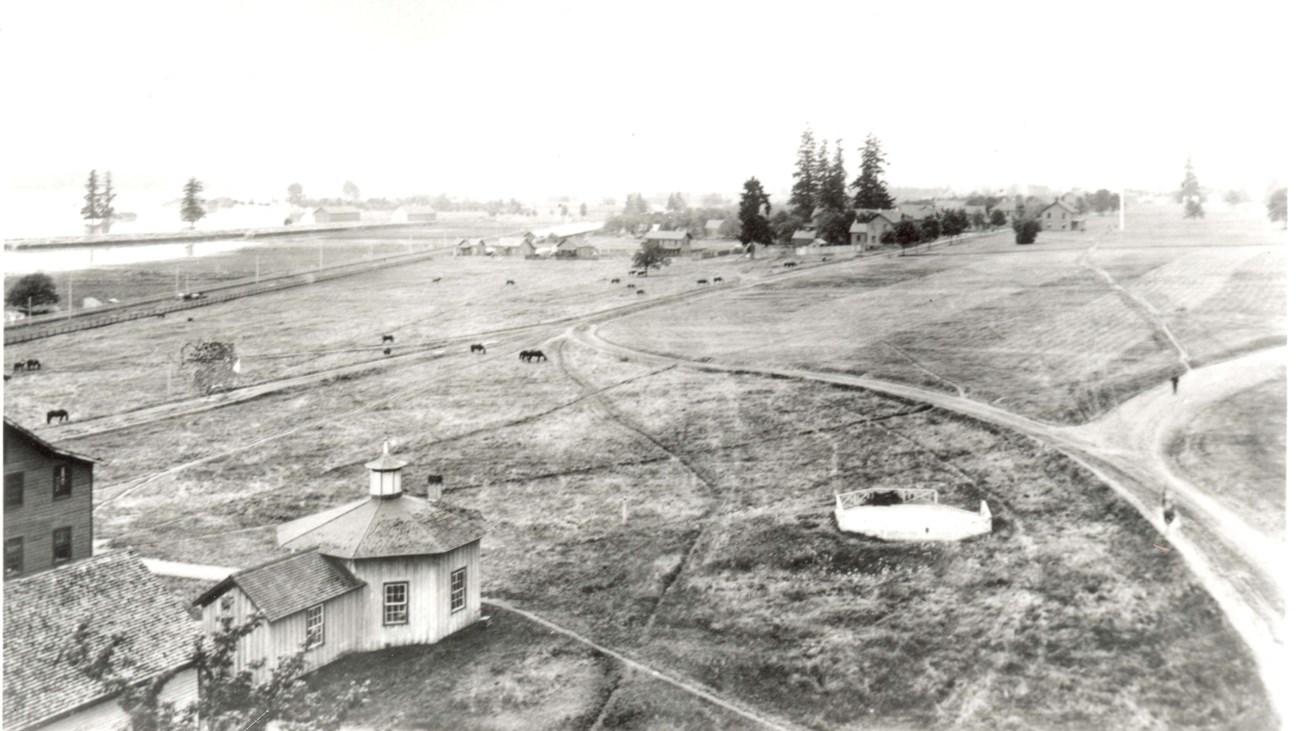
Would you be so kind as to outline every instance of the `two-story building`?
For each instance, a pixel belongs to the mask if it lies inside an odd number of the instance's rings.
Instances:
[[[1078,211],[1058,199],[1041,210],[1038,216],[1038,220],[1043,231],[1078,231],[1085,230],[1084,220]]]
[[[645,233],[644,241],[656,243],[665,251],[676,254],[682,254],[690,251],[692,236],[688,231],[672,231],[656,230]]]
[[[4,566],[6,579],[28,575],[91,556],[93,539],[92,500],[94,459],[54,445],[5,416],[4,423]]]

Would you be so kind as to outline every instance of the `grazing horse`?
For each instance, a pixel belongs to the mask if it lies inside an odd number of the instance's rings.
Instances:
[[[392,353],[392,349],[390,348],[384,348],[382,352],[386,356],[390,356]]]
[[[26,359],[26,370],[30,371],[37,370],[41,370],[41,362],[37,359]]]
[[[823,262],[829,261],[830,257],[829,256],[825,256],[820,260]]]
[[[723,277],[719,276],[715,276],[712,281],[715,283],[720,283],[724,281]]]
[[[55,410],[51,410],[47,412],[47,425],[57,419],[60,423],[64,423],[68,421],[69,415],[67,411],[63,409],[57,409]]]
[[[436,277],[432,279],[432,283],[438,283],[441,281],[441,277]]]
[[[611,285],[612,284],[617,284],[621,283],[621,279],[619,278],[614,278],[610,280]]]
[[[470,353],[479,353],[486,354],[486,349],[483,344],[476,343],[470,345]]]
[[[638,274],[638,270],[631,270],[627,272],[629,276]]]
[[[697,279],[697,284],[702,285],[708,285],[710,280],[706,279],[699,279],[698,281]]]
[[[636,276],[640,277],[644,277],[648,276],[648,271],[646,270],[636,271]]]
[[[630,288],[635,289],[637,285],[630,283],[625,286],[628,288]]]
[[[797,262],[784,262],[783,267],[787,268],[791,268],[797,266]]]
[[[637,295],[642,295],[646,294],[645,290],[639,289],[636,292]]]
[[[535,360],[547,361],[547,358],[541,350],[525,350],[520,352],[519,357],[520,361],[532,362]]]
[[[18,361],[13,364],[13,372],[16,373],[21,372],[25,370],[26,365],[25,361]]]
[[[509,286],[513,286],[516,284],[514,280],[510,279],[506,280],[506,285]]]
[[[4,376],[4,381],[6,382],[12,379],[12,375],[6,374]]]
[[[386,343],[395,343],[394,336],[390,334],[386,334],[381,336],[381,344]]]

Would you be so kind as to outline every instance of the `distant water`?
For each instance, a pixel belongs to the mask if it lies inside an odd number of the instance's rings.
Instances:
[[[207,256],[233,251],[250,245],[253,241],[241,238],[235,239],[223,239],[199,242],[140,245],[126,245],[47,249],[26,249],[4,252],[3,270],[7,274],[25,274],[35,272],[53,272],[76,271],[102,266],[166,261],[185,258]]]
[[[0,234],[4,239],[83,235],[87,232],[79,212],[84,204],[80,191],[5,191],[0,197]],[[116,221],[110,231],[114,234],[165,233],[189,230],[189,225],[179,219],[179,195],[169,196],[120,193],[113,204],[118,213],[135,213],[136,221]],[[211,212],[194,227],[200,230],[270,227],[282,225],[289,211],[285,205],[274,204],[267,206],[238,206]]]

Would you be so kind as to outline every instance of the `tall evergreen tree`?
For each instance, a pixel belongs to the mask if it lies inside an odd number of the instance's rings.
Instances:
[[[770,245],[774,239],[768,220],[771,210],[771,203],[760,182],[757,178],[752,177],[745,182],[739,207],[739,218],[741,223],[740,242],[745,245],[756,243]]]
[[[870,133],[860,151],[862,155],[860,174],[853,184],[856,190],[852,205],[856,208],[888,209],[893,208],[894,202],[888,191],[883,179],[884,166],[888,165],[878,139]]]
[[[180,213],[182,219],[190,224],[192,230],[195,223],[206,215],[203,199],[198,196],[203,190],[203,184],[195,178],[191,177],[184,187],[184,195]]]
[[[818,203],[821,208],[833,211],[845,211],[848,207],[848,198],[846,188],[846,172],[844,166],[842,140],[837,140],[835,155],[833,161],[826,163],[826,168],[820,185]],[[822,153],[819,157],[819,166],[823,163],[825,152],[825,144],[823,143]]]
[[[824,200],[830,176],[830,164],[826,139],[822,140],[818,149],[814,167],[815,195],[816,207],[824,207]]]
[[[81,214],[83,218],[89,221],[94,221],[102,218],[99,211],[100,197],[98,178],[96,170],[91,170],[85,188],[86,192],[83,198],[86,204],[81,210]]]
[[[1198,180],[1194,172],[1190,156],[1185,163],[1185,176],[1181,188],[1181,196],[1183,201],[1185,218],[1204,218],[1204,211],[1201,202],[1201,197]]]
[[[105,224],[109,224],[115,213],[115,209],[113,205],[116,195],[113,188],[111,171],[106,171],[104,179],[104,189],[100,197],[99,210],[99,216],[104,220]]]
[[[790,204],[795,214],[806,220],[810,218],[817,204],[818,181],[816,175],[816,151],[812,128],[806,128],[802,134],[797,154],[796,169],[793,175],[794,181],[791,190]]]

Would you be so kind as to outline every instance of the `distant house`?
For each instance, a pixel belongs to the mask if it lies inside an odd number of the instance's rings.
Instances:
[[[708,238],[721,238],[721,230],[725,223],[725,219],[708,219],[705,224],[705,236]]]
[[[361,221],[361,210],[348,206],[324,206],[314,209],[311,213],[312,223],[320,224]]]
[[[567,239],[555,246],[555,259],[593,259],[597,258],[597,249],[582,238],[573,238]]]
[[[815,230],[811,229],[802,229],[793,233],[792,240],[792,244],[796,246],[806,246],[813,245],[817,238]]]
[[[35,575],[4,583],[3,671],[4,675],[3,727],[15,731],[41,729],[62,731],[130,728],[127,713],[103,684],[72,663],[73,637],[83,624],[93,653],[102,649],[111,636],[121,638],[113,657],[121,661],[114,669],[141,683],[166,677],[158,699],[182,708],[197,699],[198,681],[191,660],[199,626],[188,614],[183,600],[170,594],[132,551],[106,553]]]
[[[690,250],[690,244],[693,238],[689,231],[668,231],[656,230],[645,233],[644,241],[657,243],[663,249],[669,251],[683,253]]]
[[[4,417],[4,513],[5,579],[23,576],[87,558],[92,554],[93,526],[91,515],[94,459],[56,446],[23,427],[8,417]]]
[[[867,216],[867,222],[855,222],[850,228],[850,243],[860,251],[877,247],[882,245],[881,237],[903,219],[900,212],[896,210],[872,210]]]
[[[394,210],[390,217],[391,222],[396,223],[432,222],[437,220],[437,211],[430,206],[409,204],[411,205],[403,205]]]
[[[1001,201],[992,207],[990,214],[994,211],[1001,211],[1009,221],[1016,215],[1017,204],[1015,200],[1011,198],[1006,198]]]
[[[1085,230],[1085,220],[1075,209],[1058,200],[1048,205],[1039,212],[1038,220],[1043,231],[1078,231]]]
[[[497,252],[502,256],[526,258],[536,256],[538,247],[533,242],[532,234],[521,237],[501,237],[498,241],[496,247]]]
[[[921,220],[935,214],[937,209],[931,204],[901,204],[896,209],[903,218]]]
[[[456,251],[456,256],[486,256],[489,252],[489,248],[485,240],[480,239],[476,241],[468,239],[463,239],[457,244]]]
[[[444,502],[436,485],[425,498],[403,493],[400,470],[408,463],[390,454],[386,442],[381,457],[365,465],[369,472],[369,496],[277,527],[277,543],[297,553],[232,575],[196,599],[205,632],[218,628],[225,616],[241,620],[259,611],[267,620],[242,643],[235,660],[237,671],[260,659],[271,662],[306,645],[306,670],[316,669],[347,653],[435,642],[476,622],[480,615],[480,540],[486,532],[482,514]],[[269,668],[254,670],[255,677],[265,678]]]

